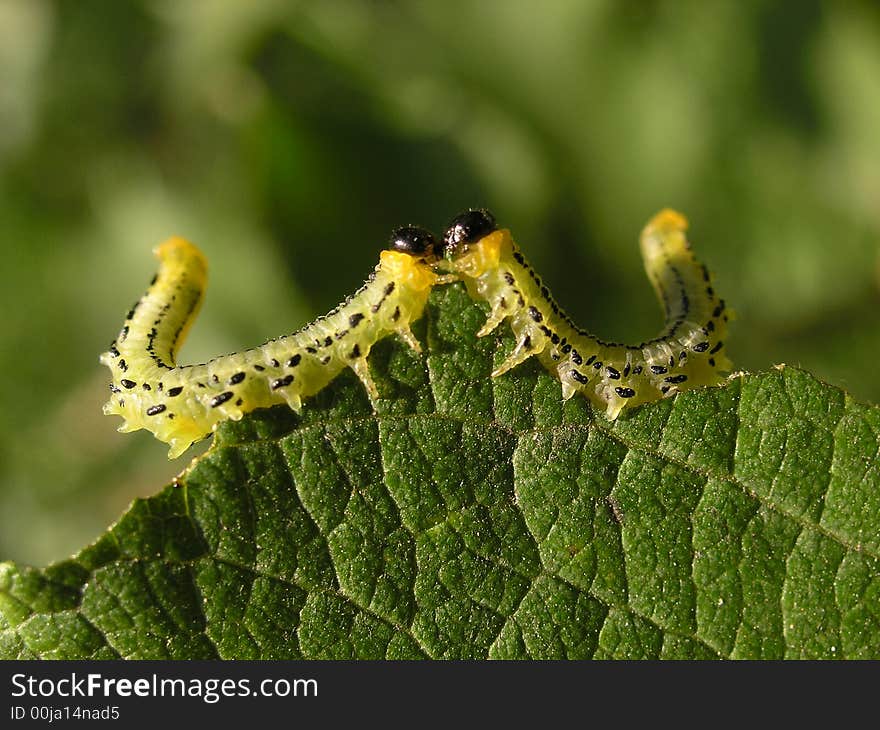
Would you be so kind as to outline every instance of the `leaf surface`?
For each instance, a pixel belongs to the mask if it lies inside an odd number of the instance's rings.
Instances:
[[[383,399],[374,414],[357,379],[346,373],[307,404],[300,416],[276,407],[221,426],[211,450],[156,496],[138,501],[99,539],[70,560],[42,569],[0,565],[0,657],[18,658],[880,658],[880,408],[860,404],[805,372],[790,367],[734,377],[725,386],[694,390],[623,414],[614,424],[595,414],[579,396],[562,404],[559,383],[532,361],[495,380],[488,374],[513,344],[509,337],[475,339],[484,315],[457,285],[436,291],[417,332],[427,351],[420,359],[392,340],[378,343],[369,359]]]

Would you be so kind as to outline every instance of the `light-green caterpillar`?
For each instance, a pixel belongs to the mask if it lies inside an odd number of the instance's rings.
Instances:
[[[194,245],[177,236],[164,242],[155,251],[161,266],[149,288],[127,314],[122,330],[99,360],[112,371],[111,396],[103,412],[124,418],[120,432],[145,429],[170,446],[169,459],[180,455],[194,442],[210,434],[217,423],[227,419],[237,420],[253,409],[284,403],[299,412],[303,399],[318,392],[347,366],[354,370],[374,402],[380,396],[368,370],[367,357],[375,341],[394,333],[418,353],[421,349],[409,326],[422,315],[432,286],[446,279],[432,269],[436,259],[434,236],[426,230],[409,225],[394,232],[389,249],[382,251],[378,265],[362,288],[326,315],[294,333],[268,341],[258,347],[226,355],[198,365],[177,365],[175,356],[200,307],[205,287],[207,266],[204,256]]]
[[[637,345],[605,342],[580,328],[565,314],[511,237],[509,229],[498,229],[492,215],[486,210],[471,210],[455,218],[444,236],[445,267],[464,282],[473,299],[487,302],[491,311],[479,335],[486,336],[507,319],[516,337],[516,346],[492,375],[497,377],[534,355],[561,381],[564,400],[580,392],[611,419],[616,419],[623,409],[673,395],[683,389],[720,383],[731,366],[724,349],[730,311],[714,291],[709,270],[695,258],[685,234],[688,222],[680,213],[663,209],[643,229],[640,242],[645,269],[664,310],[666,322],[659,336]]]

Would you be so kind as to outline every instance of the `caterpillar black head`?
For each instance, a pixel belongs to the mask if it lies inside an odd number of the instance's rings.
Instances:
[[[438,249],[438,243],[435,235],[426,229],[416,226],[404,226],[393,230],[389,240],[389,249],[415,256],[433,257]]]
[[[470,209],[454,218],[445,232],[443,242],[443,254],[448,256],[463,252],[469,244],[474,243],[496,230],[497,226],[494,216],[487,209]]]

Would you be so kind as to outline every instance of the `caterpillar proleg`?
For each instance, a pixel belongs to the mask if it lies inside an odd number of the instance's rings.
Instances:
[[[455,218],[444,235],[444,266],[465,282],[471,297],[487,302],[491,311],[478,336],[486,336],[507,319],[517,340],[514,349],[491,375],[497,377],[534,355],[561,381],[564,400],[580,392],[611,419],[616,419],[624,408],[670,396],[686,388],[720,383],[731,365],[726,355],[725,342],[730,311],[715,292],[708,269],[695,258],[686,237],[687,221],[680,213],[666,209],[654,216],[642,231],[640,242],[645,269],[665,312],[665,326],[657,337],[637,345],[604,342],[578,327],[557,304],[545,284],[529,264],[507,229],[498,229],[489,211],[473,209]]]
[[[412,226],[396,229],[369,279],[358,291],[326,315],[290,335],[268,341],[258,347],[219,357],[199,365],[177,366],[175,356],[200,307],[205,286],[207,267],[205,258],[194,245],[179,237],[171,238],[154,249],[161,265],[149,288],[128,313],[120,333],[99,360],[112,371],[111,395],[103,413],[122,416],[121,432],[145,429],[170,446],[169,459],[181,455],[193,442],[210,434],[216,423],[228,419],[237,420],[251,410],[284,402],[298,412],[304,398],[318,392],[347,366],[361,379],[372,402],[379,397],[366,362],[373,343],[390,334],[396,334],[417,353],[421,348],[409,326],[422,315],[432,286],[449,278],[435,272],[437,245],[431,232]]]

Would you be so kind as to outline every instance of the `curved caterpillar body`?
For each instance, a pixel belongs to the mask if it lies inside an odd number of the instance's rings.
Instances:
[[[409,326],[422,315],[432,285],[447,279],[432,270],[436,261],[434,236],[414,226],[395,230],[390,249],[381,252],[379,264],[363,287],[329,313],[295,333],[269,341],[258,347],[220,357],[196,366],[177,366],[174,357],[200,307],[206,280],[206,260],[198,249],[182,238],[170,238],[154,251],[161,265],[147,292],[129,312],[119,335],[99,360],[112,371],[111,397],[104,407],[104,413],[123,416],[124,422],[119,431],[149,430],[160,440],[170,444],[169,458],[176,458],[194,442],[210,434],[215,424],[226,419],[239,420],[245,412],[283,402],[298,412],[303,398],[319,391],[346,367],[351,367],[363,383],[372,401],[379,397],[366,364],[371,345],[388,334],[397,334],[417,353],[421,349]]]
[[[604,408],[607,417],[614,420],[624,408],[670,396],[683,389],[722,382],[721,373],[732,367],[723,349],[730,312],[714,291],[708,269],[695,259],[685,234],[687,222],[683,215],[664,209],[650,221],[641,233],[641,251],[646,271],[667,317],[663,331],[655,338],[636,346],[604,342],[577,327],[558,305],[512,239],[509,230],[497,228],[490,212],[473,210],[455,218],[444,236],[445,266],[464,281],[472,297],[488,302],[491,312],[478,336],[490,334],[503,320],[509,320],[518,344],[492,375],[499,376],[534,354],[561,381],[564,400],[580,391],[594,406]]]

